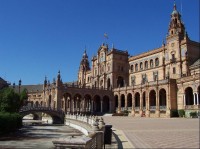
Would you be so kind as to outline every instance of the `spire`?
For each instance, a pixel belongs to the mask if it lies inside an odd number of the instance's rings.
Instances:
[[[57,79],[60,80],[60,69],[58,72]]]
[[[176,10],[176,4],[175,0],[174,1],[174,10]]]

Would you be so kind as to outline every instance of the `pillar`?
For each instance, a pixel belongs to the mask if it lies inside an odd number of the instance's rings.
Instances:
[[[101,104],[101,114],[103,111],[103,99],[100,100]]]
[[[193,97],[194,105],[196,105],[196,99],[195,96],[196,98],[195,94],[197,93],[193,93]]]
[[[125,99],[125,110],[129,110],[128,109],[127,106],[128,108],[127,103],[127,95],[124,95]]]
[[[199,105],[199,94],[197,94],[197,105]]]
[[[142,99],[142,95],[140,95],[140,106],[139,113],[141,117],[142,115],[143,111],[142,113],[143,109],[142,111],[143,107],[143,106],[142,102],[143,103]]]
[[[145,113],[146,117],[150,117],[150,114],[149,107],[150,109],[149,104],[149,93],[150,92],[146,91],[146,109]]]
[[[119,96],[118,101],[118,113],[121,113],[121,96]]]
[[[135,96],[132,96],[132,113],[131,111],[132,116],[135,116]]]
[[[185,108],[186,105],[185,95],[185,93],[183,96],[183,104]]]

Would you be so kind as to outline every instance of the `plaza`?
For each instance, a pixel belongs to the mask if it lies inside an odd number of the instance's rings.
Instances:
[[[114,117],[104,116],[104,121],[105,119],[106,124],[112,124],[113,128],[113,131],[121,141],[119,141],[119,145],[120,145],[120,143],[123,148],[199,148],[200,146],[199,139],[199,119],[197,118],[194,119],[190,118],[151,118],[129,117],[117,117],[119,116]]]

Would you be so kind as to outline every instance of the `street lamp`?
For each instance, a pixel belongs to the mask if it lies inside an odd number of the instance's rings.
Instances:
[[[21,82],[22,82],[20,78],[19,83],[19,94],[20,92]]]

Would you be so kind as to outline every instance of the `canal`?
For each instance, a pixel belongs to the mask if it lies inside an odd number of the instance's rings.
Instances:
[[[54,147],[52,141],[61,138],[80,136],[84,134],[75,129],[68,126],[62,125],[54,125],[46,121],[30,120],[23,120],[24,125],[22,128],[15,132],[2,136],[0,136],[0,149],[20,149],[24,148],[35,149],[53,149]]]

